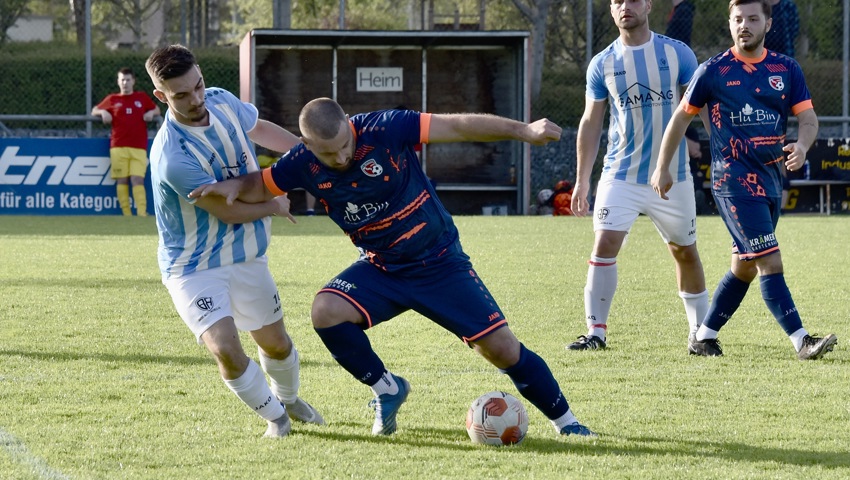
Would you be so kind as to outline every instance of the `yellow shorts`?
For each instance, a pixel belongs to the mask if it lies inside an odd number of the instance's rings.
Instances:
[[[145,177],[148,161],[146,150],[129,147],[115,147],[110,149],[111,167],[111,175],[112,179],[125,178],[132,176]]]

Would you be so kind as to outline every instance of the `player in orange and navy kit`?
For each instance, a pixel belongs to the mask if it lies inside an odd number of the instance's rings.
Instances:
[[[413,147],[418,143],[517,140],[539,145],[560,139],[561,128],[545,119],[529,124],[492,115],[476,114],[439,115],[405,110],[387,110],[348,116],[336,102],[325,97],[309,102],[300,113],[299,122],[303,145],[296,146],[267,170],[195,189],[191,196],[220,195],[229,200],[260,201],[301,187],[322,202],[330,218],[347,234],[361,253],[361,258],[330,281],[317,294],[312,305],[312,325],[336,361],[362,383],[373,389],[376,416],[371,433],[386,436],[396,431],[396,414],[411,390],[407,380],[389,372],[371,346],[365,330],[413,309],[459,337],[512,379],[521,394],[544,413],[561,435],[596,435],[578,422],[545,361],[520,343],[508,327],[505,316],[464,253],[453,220],[436,195],[435,188],[423,172]]]
[[[120,92],[108,95],[96,106],[92,109],[92,116],[101,116],[104,124],[112,125],[110,141],[111,175],[116,181],[116,192],[123,215],[127,216],[131,215],[130,198],[130,185],[132,190],[137,216],[147,216],[147,205],[144,179],[148,164],[147,150],[148,140],[146,123],[161,115],[159,108],[145,92],[134,91],[135,77],[133,70],[125,67],[118,71],[117,80]]]
[[[694,115],[704,112],[703,120],[710,132],[712,163],[712,190],[718,209],[734,242],[731,268],[717,287],[706,318],[698,331],[691,354],[719,357],[723,353],[716,335],[739,307],[752,281],[758,276],[764,301],[793,344],[800,360],[815,359],[832,350],[838,340],[833,333],[822,338],[809,335],[804,327],[785,280],[779,246],[775,231],[782,205],[782,166],[794,171],[803,167],[808,149],[817,138],[818,122],[801,68],[794,59],[765,49],[763,45],[765,33],[770,27],[771,8],[768,0],[731,0],[730,5],[730,29],[735,45],[701,65],[693,77],[683,99],[664,133],[659,161],[652,179],[653,188],[664,199],[672,183],[669,169],[674,151]],[[797,142],[785,143],[788,114],[797,116],[799,125]]]

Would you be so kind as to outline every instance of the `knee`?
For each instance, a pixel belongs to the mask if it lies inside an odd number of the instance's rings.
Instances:
[[[473,344],[474,349],[491,364],[502,370],[510,368],[518,362],[520,358],[521,346],[517,338],[506,328],[502,328],[489,336]],[[508,333],[502,332],[503,330]]]
[[[739,262],[739,264],[734,266],[732,270],[733,275],[738,278],[738,279],[747,283],[751,283],[756,277],[759,273],[759,270],[755,262],[750,261],[748,262]]]
[[[225,378],[237,378],[244,372],[248,365],[248,358],[241,346],[225,345],[220,344],[212,347],[208,347],[218,366],[220,371]]]
[[[321,293],[316,296],[312,305],[311,314],[311,318],[314,328],[328,328],[346,322],[357,323],[361,317],[355,309],[346,301],[333,294]]]
[[[682,246],[671,243],[669,245],[670,252],[678,264],[691,264],[700,263],[700,257],[695,243],[688,246]]]
[[[593,255],[602,258],[616,258],[624,242],[626,232],[622,232],[622,236],[618,235],[602,235],[596,239],[593,251]]]
[[[293,347],[293,343],[288,334],[284,334],[280,341],[278,341],[270,345],[264,344],[260,347],[264,355],[269,358],[277,360],[284,360],[291,354]]]
[[[775,253],[759,259],[755,262],[756,264],[754,270],[757,270],[759,275],[769,275],[783,273],[783,267],[780,252]]]

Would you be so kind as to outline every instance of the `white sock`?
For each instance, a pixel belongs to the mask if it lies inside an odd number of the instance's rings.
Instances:
[[[718,331],[710,329],[703,323],[699,328],[696,334],[696,339],[699,341],[703,341],[709,339],[716,339],[718,336]]]
[[[258,347],[259,360],[263,370],[271,378],[271,390],[279,400],[285,404],[291,404],[295,403],[300,385],[300,365],[298,352],[294,345],[293,345],[289,356],[283,360],[278,360],[270,358],[264,355],[261,349]]]
[[[612,301],[616,290],[618,278],[616,258],[603,258],[591,256],[584,293],[585,303],[586,322],[589,334],[606,340],[607,322]]]
[[[577,418],[573,414],[569,408],[566,413],[560,417],[551,421],[557,431],[560,432],[562,428],[566,426],[571,424],[578,423]]]
[[[376,396],[383,394],[387,394],[394,395],[398,393],[399,389],[394,377],[389,372],[385,370],[381,377],[375,384],[370,387],[375,395]]]
[[[267,421],[272,421],[278,419],[286,413],[284,408],[272,393],[260,368],[253,360],[249,359],[249,365],[244,374],[235,380],[228,380],[224,379],[224,383],[250,408]]]
[[[789,335],[789,338],[794,346],[795,349],[798,353],[802,347],[803,339],[808,333],[805,328],[801,328]]]
[[[695,334],[702,323],[707,313],[709,306],[709,300],[708,291],[706,290],[700,293],[691,293],[680,291],[679,294],[683,301],[690,329],[689,334]]]

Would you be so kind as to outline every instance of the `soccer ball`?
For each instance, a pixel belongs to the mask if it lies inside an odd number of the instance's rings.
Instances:
[[[547,205],[550,201],[553,195],[554,195],[554,191],[550,189],[544,189],[539,191],[537,195],[537,199],[538,205]]]
[[[499,391],[492,391],[481,396],[472,402],[466,417],[466,427],[468,435],[473,443],[492,445],[511,445],[521,443],[527,433],[528,425],[528,415],[522,403],[515,397],[507,393]]]

